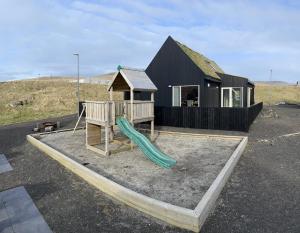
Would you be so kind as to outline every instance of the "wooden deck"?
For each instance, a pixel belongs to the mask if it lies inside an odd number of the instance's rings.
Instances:
[[[116,117],[123,116],[127,118],[130,122],[135,123],[150,121],[154,120],[154,101],[135,101],[132,103],[129,101],[86,101],[86,121],[98,125],[107,126],[111,126],[115,125],[116,121]],[[133,110],[131,110],[131,106],[133,106]]]
[[[154,101],[85,101],[86,121],[86,148],[103,155],[109,155],[110,153],[108,146],[109,142],[113,140],[113,127],[116,123],[116,118],[120,116],[124,117],[129,120],[132,124],[144,122],[151,121],[151,136],[153,136],[154,128]],[[105,148],[103,151],[96,146],[104,142],[105,144]],[[105,132],[105,136],[102,140],[101,135],[101,131],[103,127]]]

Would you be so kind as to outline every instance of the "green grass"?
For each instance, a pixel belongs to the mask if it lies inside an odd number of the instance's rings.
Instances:
[[[185,45],[177,41],[177,43],[179,46],[194,63],[207,75],[213,77],[217,79],[220,79],[216,72],[223,73],[225,72],[213,61],[209,59],[203,55],[197,52],[196,52]]]

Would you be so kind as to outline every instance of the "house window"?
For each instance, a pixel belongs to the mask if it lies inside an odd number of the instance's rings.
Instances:
[[[173,98],[172,103],[173,106],[182,106],[193,107],[197,107],[201,104],[199,103],[200,97],[199,99],[200,93],[200,86],[198,85],[188,85],[184,86],[173,86],[172,93]]]
[[[222,88],[221,95],[221,106],[224,107],[243,107],[243,88],[241,87],[225,87],[227,88]]]
[[[250,107],[251,105],[251,97],[253,92],[253,88],[248,87],[247,90],[247,106]]]

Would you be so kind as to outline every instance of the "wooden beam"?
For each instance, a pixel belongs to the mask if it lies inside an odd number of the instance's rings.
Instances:
[[[154,136],[154,117],[153,120],[151,122],[151,140],[153,140]],[[154,102],[154,92],[152,92],[151,95],[151,101]],[[154,115],[154,103],[152,109],[153,107],[152,111]]]
[[[130,97],[131,109],[130,107],[131,114],[130,118],[132,118],[130,120],[133,125],[134,114],[133,116],[134,112],[133,106],[134,98],[134,93],[132,89],[130,91]]]

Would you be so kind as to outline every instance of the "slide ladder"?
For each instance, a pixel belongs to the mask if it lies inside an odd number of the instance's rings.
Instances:
[[[123,117],[118,117],[116,121],[118,126],[119,126],[120,131],[133,141],[134,143],[138,145],[138,146],[144,154],[145,156],[158,165],[165,168],[170,168],[176,164],[176,160],[175,160],[167,155],[161,151],[155,146],[153,145],[147,137],[135,130],[133,126]]]

